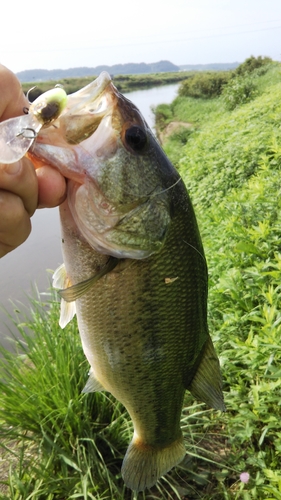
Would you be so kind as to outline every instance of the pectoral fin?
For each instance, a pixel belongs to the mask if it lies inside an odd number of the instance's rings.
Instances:
[[[62,329],[72,320],[76,313],[76,311],[75,302],[68,303],[62,299],[61,300],[60,317],[59,321],[59,325]]]
[[[61,299],[60,317],[59,322],[59,326],[63,329],[73,318],[76,312],[75,302],[68,303],[63,299]],[[58,267],[53,276],[53,288],[63,288],[70,287],[71,283],[68,277],[66,272],[65,265],[63,264]]]
[[[203,349],[203,353],[201,355],[201,360],[191,381],[186,387],[192,394],[195,398],[204,402],[209,406],[215,409],[223,411],[226,410],[223,398],[222,387],[222,382],[219,361],[214,348],[211,338],[209,337]]]
[[[111,271],[118,265],[119,259],[114,257],[110,257],[108,261],[104,267],[96,274],[88,279],[76,284],[66,288],[59,290],[60,296],[67,302],[72,302],[76,300],[82,296],[102,277]]]

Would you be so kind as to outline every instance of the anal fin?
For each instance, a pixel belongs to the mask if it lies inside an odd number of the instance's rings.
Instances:
[[[194,376],[186,388],[190,391],[195,398],[202,401],[214,409],[224,411],[226,410],[223,398],[222,387],[222,381],[218,357],[216,353],[210,335],[204,347],[204,348],[202,357]]]

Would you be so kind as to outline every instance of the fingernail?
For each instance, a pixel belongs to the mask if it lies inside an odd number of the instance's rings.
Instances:
[[[9,164],[6,164],[5,169],[6,174],[15,175],[19,173],[22,166],[22,165],[21,161],[17,161],[17,162]]]

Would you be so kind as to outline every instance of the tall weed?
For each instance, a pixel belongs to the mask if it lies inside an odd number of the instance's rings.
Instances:
[[[0,369],[0,444],[6,457],[12,456],[8,481],[3,479],[4,493],[0,495],[1,500],[60,500],[64,499],[121,500],[130,500],[134,497],[124,486],[120,471],[123,458],[133,432],[131,421],[122,405],[107,393],[81,394],[87,378],[88,366],[82,351],[80,338],[75,320],[63,330],[58,327],[59,306],[56,295],[52,293],[32,299],[31,319],[25,319],[21,315],[14,319],[20,334],[14,341],[14,353],[1,348]],[[225,440],[219,426],[219,417],[196,402],[187,394],[182,422],[188,455],[186,461],[159,481],[151,491],[138,495],[138,499],[180,499],[183,494],[193,494],[198,489],[207,489],[223,463],[213,440]]]

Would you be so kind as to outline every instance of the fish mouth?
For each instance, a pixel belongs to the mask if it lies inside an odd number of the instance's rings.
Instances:
[[[116,104],[117,98],[117,90],[112,83],[110,75],[106,72],[102,72],[95,80],[80,90],[68,96],[67,106],[59,118],[59,126],[67,143],[75,145],[80,143],[92,135],[98,127],[105,115],[111,113]]]
[[[147,126],[141,114],[134,104],[120,93],[114,85],[110,76],[107,72],[102,72],[94,81],[79,91],[73,94],[68,97],[68,103],[59,120],[66,140],[68,144],[78,144],[90,137],[97,129],[104,118],[108,118],[113,131],[117,134],[123,134],[122,130],[126,129],[133,125],[146,128]]]
[[[46,162],[61,172],[67,178],[82,183],[89,164],[95,153],[96,149],[102,140],[96,140],[97,136],[115,137],[112,125],[120,94],[113,84],[110,75],[106,72],[102,72],[95,80],[75,93],[68,95],[66,107],[56,121],[49,127],[41,130],[27,154],[37,166]]]
[[[38,148],[36,148],[36,143],[63,147],[75,146],[90,138],[96,131],[101,123],[107,121],[111,128],[114,135],[124,135],[127,129],[132,126],[137,126],[147,129],[147,125],[139,111],[133,103],[122,95],[114,85],[109,74],[104,71],[92,82],[75,93],[68,95],[67,104],[59,118],[55,121],[51,127],[45,129],[41,129],[33,148],[30,152],[37,156]]]

